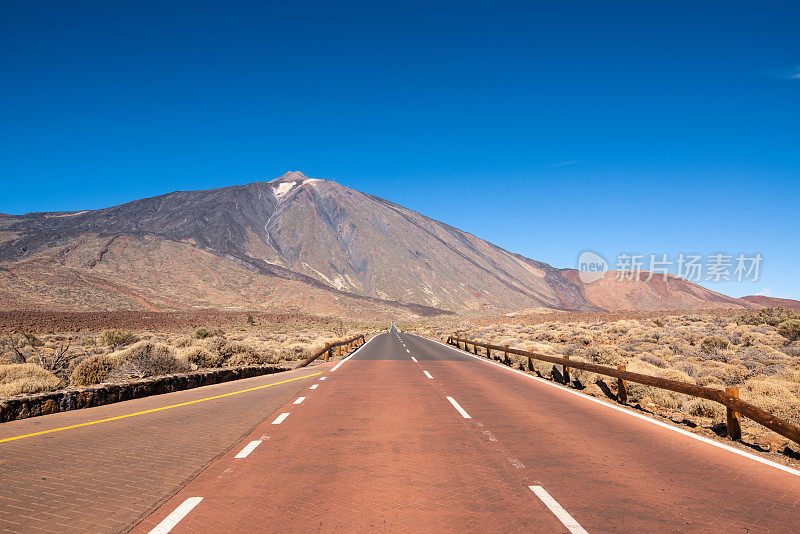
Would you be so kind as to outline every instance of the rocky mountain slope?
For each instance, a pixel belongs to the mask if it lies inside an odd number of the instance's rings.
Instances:
[[[531,308],[594,311],[616,307],[620,301],[607,295],[619,290],[599,281],[597,288],[582,286],[570,272],[512,253],[476,237],[398,205],[326,180],[313,179],[294,171],[271,181],[202,191],[175,192],[99,210],[0,216],[0,309],[127,310],[252,309],[302,311],[308,313],[369,316],[425,315],[473,310],[499,312]],[[734,300],[691,285],[698,305],[707,302],[739,305]],[[648,300],[648,289],[641,296],[650,306],[673,305],[676,299]],[[636,295],[628,300],[636,305]]]
[[[726,308],[745,308],[751,306],[748,302],[715,292],[683,279],[670,275],[665,280],[662,275],[655,275],[649,279],[649,272],[641,271],[638,276],[631,279],[618,279],[616,270],[607,272],[603,278],[588,284],[581,283],[576,270],[564,269],[563,273],[565,277],[571,280],[581,287],[582,294],[591,304],[605,310],[616,311],[641,310],[645,311],[666,310],[684,310]]]

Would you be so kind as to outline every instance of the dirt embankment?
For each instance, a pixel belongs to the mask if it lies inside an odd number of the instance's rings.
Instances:
[[[120,328],[136,330],[170,331],[203,326],[215,326],[246,325],[248,312],[228,312],[212,310],[192,312],[150,312],[128,311],[98,312],[66,312],[23,310],[21,311],[0,311],[0,332],[74,332],[86,330],[97,331],[109,328]],[[290,325],[301,324],[315,324],[329,322],[329,318],[313,315],[296,313],[284,314],[253,312],[252,316],[257,323],[282,324]]]

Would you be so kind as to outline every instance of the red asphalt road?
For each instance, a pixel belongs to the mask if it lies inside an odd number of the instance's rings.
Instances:
[[[336,370],[327,372],[317,388],[297,392],[306,400],[278,408],[246,438],[213,463],[133,530],[147,533],[190,498],[203,498],[175,525],[171,532],[347,531],[482,532],[564,532],[568,528],[527,486],[541,486],[573,519],[589,532],[791,532],[800,530],[800,477],[597,403],[557,387],[471,357],[431,341],[408,334],[379,335]],[[245,458],[233,457],[254,439],[263,442]],[[464,419],[446,397],[452,397],[472,418]],[[271,423],[280,413],[290,413],[280,425]]]

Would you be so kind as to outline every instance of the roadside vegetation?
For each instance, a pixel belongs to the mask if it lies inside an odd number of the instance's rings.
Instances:
[[[136,331],[121,329],[108,329],[97,332],[35,334],[30,332],[21,332],[0,336],[0,398],[56,390],[73,386],[84,386],[108,382],[123,382],[140,378],[186,372],[193,370],[249,365],[273,365],[290,366],[323,348],[325,344],[348,336],[378,330],[371,324],[346,324],[341,321],[303,325],[257,325],[250,315],[245,325],[222,328],[216,327],[200,327],[182,332]]]
[[[451,334],[470,339],[555,356],[569,355],[571,359],[615,367],[624,364],[629,371],[720,389],[730,386],[740,387],[740,398],[800,426],[800,313],[782,308],[773,308],[738,314],[689,314],[632,319],[604,320],[601,315],[592,320],[565,322],[551,320],[526,324],[518,318],[509,318],[515,322],[478,325],[473,321],[408,325],[410,331],[441,340]],[[714,402],[630,383],[628,394],[629,404],[691,426],[701,426],[718,432],[725,419],[725,408]],[[616,380],[606,377],[573,369],[574,385],[595,396],[610,397],[616,395]],[[781,451],[787,444],[786,440],[745,418],[742,423],[745,437],[762,448]],[[558,370],[551,364],[534,360],[532,372],[551,379]],[[512,365],[527,370],[527,358],[511,355]]]

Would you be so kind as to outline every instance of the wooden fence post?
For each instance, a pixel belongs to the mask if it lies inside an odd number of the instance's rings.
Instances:
[[[486,357],[489,359],[491,359],[491,351],[489,347],[486,347]]]
[[[729,407],[726,407],[727,415],[726,420],[728,437],[734,440],[741,440],[741,433],[740,414]],[[739,387],[726,387],[726,393],[734,397],[739,398]]]
[[[329,349],[327,344],[326,343],[326,347],[325,358],[324,356],[325,361],[329,361],[331,351],[330,347]]]
[[[475,342],[473,345],[474,350],[474,354],[477,355],[478,355],[478,346]]]
[[[626,381],[624,379],[618,378],[617,385],[617,398],[620,403],[626,403],[628,398]],[[626,365],[621,365],[617,368],[622,371],[626,371]]]
[[[507,345],[504,346],[505,351],[504,354],[506,359],[508,359],[508,350],[509,346]]]
[[[570,383],[570,370],[568,366],[564,365],[563,368],[563,374],[564,384],[569,385]],[[564,360],[569,360],[569,355],[564,355]]]
[[[532,358],[529,355],[528,357],[528,370],[529,372],[533,372],[534,371],[533,362]]]

